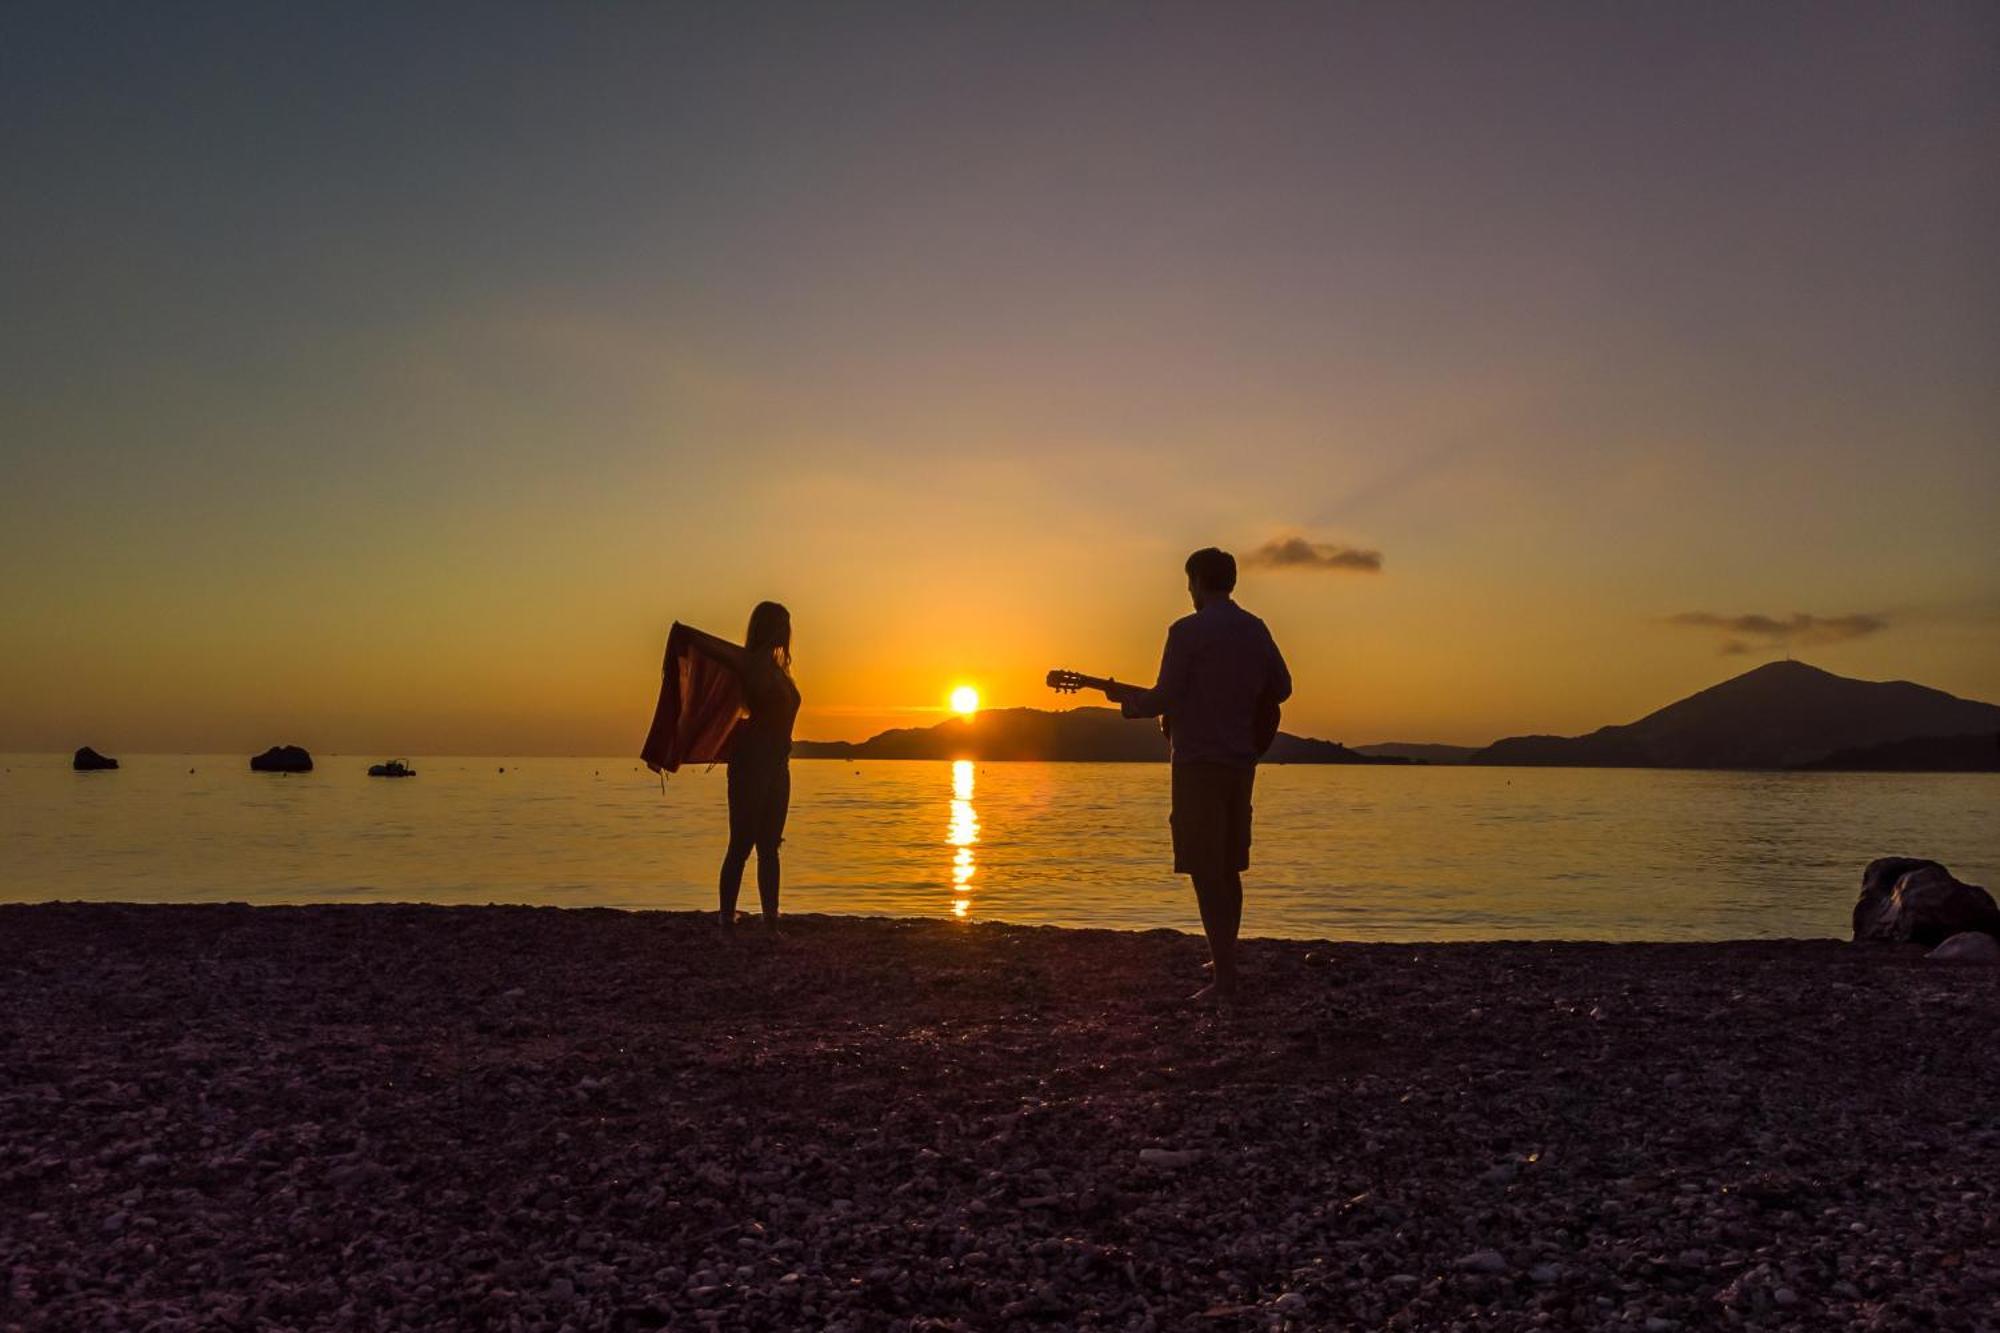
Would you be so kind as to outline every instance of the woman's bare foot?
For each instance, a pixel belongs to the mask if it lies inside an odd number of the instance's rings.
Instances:
[[[1190,1003],[1215,1006],[1219,1008],[1233,1006],[1238,998],[1235,987],[1223,987],[1218,983],[1212,982],[1190,997]]]

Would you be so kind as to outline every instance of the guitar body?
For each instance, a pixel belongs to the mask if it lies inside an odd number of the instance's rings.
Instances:
[[[1253,716],[1253,735],[1257,752],[1261,756],[1271,748],[1280,727],[1281,713],[1280,702],[1268,691],[1259,697]],[[1063,669],[1054,669],[1047,673],[1046,684],[1058,693],[1074,693],[1084,688],[1096,689],[1108,693],[1119,685],[1114,679],[1094,677]],[[1171,739],[1171,719],[1163,714],[1160,720],[1161,731]]]

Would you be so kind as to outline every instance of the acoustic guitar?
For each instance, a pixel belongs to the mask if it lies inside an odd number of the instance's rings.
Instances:
[[[1281,710],[1278,702],[1269,691],[1259,696],[1253,718],[1254,741],[1258,755],[1266,753],[1274,742],[1281,721]],[[1108,698],[1114,697],[1112,691],[1121,685],[1112,678],[1101,678],[1065,669],[1052,669],[1046,675],[1047,686],[1058,693],[1069,694],[1088,688],[1105,692]],[[1171,721],[1164,714],[1161,718],[1161,730],[1171,737]]]

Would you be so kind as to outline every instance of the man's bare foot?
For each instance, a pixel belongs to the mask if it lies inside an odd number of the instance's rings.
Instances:
[[[1226,1007],[1233,1005],[1237,999],[1237,993],[1234,987],[1224,987],[1218,983],[1212,982],[1190,997],[1190,1003]]]

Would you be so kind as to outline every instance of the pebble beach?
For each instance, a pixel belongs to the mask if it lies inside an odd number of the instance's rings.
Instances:
[[[1359,944],[1254,939],[1246,947],[1247,1001],[1225,1016],[1188,1007],[1205,951],[1197,937],[918,920],[794,917],[782,941],[723,943],[706,915],[551,907],[42,905],[0,907],[0,1324],[9,1329],[1399,1329],[2000,1328],[2000,968],[1929,963],[1920,951],[1819,941],[1694,944]]]

